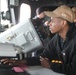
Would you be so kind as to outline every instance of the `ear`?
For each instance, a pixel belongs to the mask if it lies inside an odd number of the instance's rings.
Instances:
[[[64,19],[61,23],[63,28],[64,27],[65,27],[67,23],[66,19],[65,21]]]
[[[76,19],[73,21],[76,22]]]

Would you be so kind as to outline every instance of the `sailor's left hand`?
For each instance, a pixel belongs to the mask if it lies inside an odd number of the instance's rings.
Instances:
[[[40,56],[41,65],[46,68],[50,68],[50,64],[48,58],[45,58]]]

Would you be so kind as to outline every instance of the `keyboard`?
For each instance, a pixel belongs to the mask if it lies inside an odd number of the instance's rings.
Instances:
[[[13,66],[6,64],[0,64],[0,69],[6,69],[14,67]]]
[[[4,64],[0,62],[0,69],[8,69],[12,68],[16,66],[19,66],[17,65],[10,65],[7,63],[8,64]]]
[[[17,75],[17,73],[10,69],[0,69],[0,75]]]

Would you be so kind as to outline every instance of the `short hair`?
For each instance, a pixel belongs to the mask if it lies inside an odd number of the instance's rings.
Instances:
[[[42,13],[43,11],[44,13],[44,7],[40,7],[36,9],[36,13],[37,15]]]

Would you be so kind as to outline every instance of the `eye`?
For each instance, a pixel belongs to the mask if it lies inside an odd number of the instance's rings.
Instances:
[[[52,25],[56,24],[54,23],[53,21]]]

